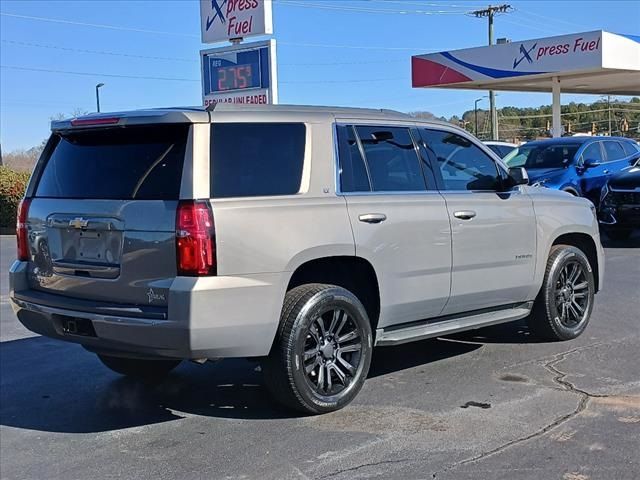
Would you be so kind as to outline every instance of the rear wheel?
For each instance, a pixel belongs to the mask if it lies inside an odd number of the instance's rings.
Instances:
[[[557,245],[552,248],[547,263],[545,275],[542,287],[534,304],[532,313],[528,319],[529,328],[539,337],[552,340],[568,340],[578,337],[584,330],[588,324],[593,306],[595,287],[593,272],[588,260],[584,253],[576,247],[565,245]]]
[[[361,389],[369,370],[372,350],[372,334],[368,316],[361,302],[350,292],[344,288],[323,284],[307,284],[295,288],[288,292],[285,298],[279,331],[274,346],[264,365],[265,384],[276,399],[288,407],[307,413],[317,414],[337,410],[347,405]]]
[[[104,365],[113,371],[122,375],[144,379],[156,379],[164,377],[172,370],[180,364],[181,360],[162,359],[154,360],[121,357],[98,354],[98,357]]]

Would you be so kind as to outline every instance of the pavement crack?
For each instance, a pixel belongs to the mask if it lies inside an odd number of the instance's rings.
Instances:
[[[590,398],[606,398],[611,396],[604,394],[593,394],[579,388],[565,378],[569,375],[556,366],[563,361],[570,355],[584,349],[585,347],[579,347],[574,349],[559,353],[555,355],[549,360],[541,365],[553,375],[552,380],[558,385],[560,390],[578,395],[578,402],[573,411],[557,418],[550,423],[532,433],[505,443],[495,448],[460,461],[446,467],[440,471],[432,474],[432,478],[436,478],[436,476],[454,469],[460,466],[479,461],[499,453],[511,447],[531,440],[542,436],[559,426],[570,420],[585,410],[589,402]],[[593,344],[587,347],[593,347]]]
[[[341,474],[349,472],[353,472],[367,467],[373,467],[381,465],[401,463],[413,461],[416,459],[408,458],[404,459],[390,460],[383,460],[376,462],[371,462],[347,468],[337,470],[331,473],[318,477],[321,479],[334,477]]]
[[[543,367],[554,375],[553,378],[554,383],[559,385],[561,390],[568,391],[580,395],[586,396],[587,398],[604,398],[611,396],[607,394],[597,394],[591,393],[577,387],[565,378],[569,375],[556,367],[557,364],[565,360],[568,355],[575,352],[575,350],[558,354],[550,361],[544,364]]]

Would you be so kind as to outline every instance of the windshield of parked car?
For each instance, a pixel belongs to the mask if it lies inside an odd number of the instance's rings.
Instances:
[[[517,148],[507,155],[504,160],[509,167],[524,167],[529,169],[546,168],[564,168],[572,162],[578,149],[581,145],[577,143],[546,144],[526,144]]]

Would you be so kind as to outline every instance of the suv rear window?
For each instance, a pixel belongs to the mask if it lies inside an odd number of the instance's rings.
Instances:
[[[80,199],[112,199],[171,200],[179,198],[183,164],[189,125],[155,125],[99,129],[74,132],[55,133],[46,149],[47,155],[43,160],[43,166],[35,193],[36,197]]]
[[[299,192],[301,183],[305,148],[305,125],[300,123],[218,123],[212,125],[211,142],[211,191],[214,198],[258,196],[291,195]]]

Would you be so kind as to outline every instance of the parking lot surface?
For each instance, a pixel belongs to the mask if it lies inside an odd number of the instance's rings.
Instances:
[[[161,383],[147,384],[125,379],[104,368],[95,356],[81,347],[37,336],[22,328],[9,307],[7,271],[15,255],[15,238],[1,238],[0,411],[0,477],[4,479],[174,478],[185,479],[338,479],[371,478],[425,479],[638,479],[640,475],[640,234],[625,242],[607,242],[605,289],[597,295],[591,323],[581,338],[565,343],[539,343],[520,322],[449,337],[376,350],[369,379],[351,407],[323,416],[299,416],[277,406],[267,395],[257,362],[230,359],[201,366],[185,362]]]

